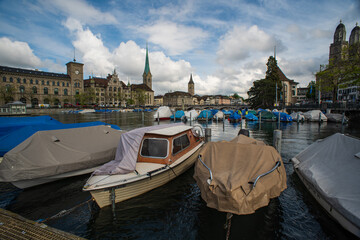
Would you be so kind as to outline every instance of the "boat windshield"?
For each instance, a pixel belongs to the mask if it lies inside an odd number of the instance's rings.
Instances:
[[[167,157],[168,153],[168,141],[167,139],[151,138],[147,138],[143,140],[143,142],[141,150],[141,155],[145,157],[150,157],[163,158]]]
[[[173,150],[172,152],[174,155],[186,148],[190,145],[190,141],[187,135],[188,134],[185,134],[173,139]]]

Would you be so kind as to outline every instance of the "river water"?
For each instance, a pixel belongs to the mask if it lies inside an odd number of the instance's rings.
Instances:
[[[82,176],[68,179],[25,190],[20,190],[8,183],[0,183],[0,207],[14,212],[32,220],[45,220],[46,225],[89,239],[225,239],[227,230],[223,228],[226,220],[226,214],[207,207],[200,195],[200,191],[193,178],[193,168],[169,183],[159,188],[132,199],[117,204],[114,213],[111,207],[100,209],[92,202],[90,194],[81,190],[84,184],[89,176]],[[231,224],[230,239],[350,239],[355,238],[335,222],[326,214],[308,192],[294,172],[289,160],[317,139],[324,138],[338,132],[349,134],[360,137],[360,126],[353,121],[346,125],[331,123],[281,123],[280,128],[282,132],[282,145],[281,154],[287,173],[287,188],[277,199],[272,199],[269,205],[258,210],[253,215],[233,216]],[[153,113],[113,113],[99,114],[57,114],[51,116],[64,123],[99,121],[119,125],[121,129],[126,130],[157,124],[153,119]],[[251,137],[261,140],[271,145],[273,137],[273,130],[278,128],[277,123],[248,123],[244,121],[240,124],[231,124],[226,121],[209,123],[207,127],[211,128],[211,141],[230,140],[236,136],[241,127],[249,129]],[[197,122],[187,122],[188,126]],[[63,210],[68,210],[62,214],[58,214]],[[170,123],[166,121],[159,124]]]

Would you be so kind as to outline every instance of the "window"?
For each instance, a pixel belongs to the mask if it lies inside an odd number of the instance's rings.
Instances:
[[[78,95],[79,95],[79,89],[78,91],[77,89],[75,94]]]
[[[17,78],[17,83],[20,83],[20,78]]]
[[[59,80],[57,83],[57,86],[60,86]]]
[[[44,87],[44,94],[46,94],[47,96],[48,92],[48,88],[46,87]]]
[[[176,154],[186,148],[190,145],[190,142],[188,137],[187,134],[185,134],[173,139],[173,148],[172,153],[175,154]]]
[[[37,87],[33,86],[32,89],[32,91],[35,95],[37,92]]]
[[[54,94],[57,95],[58,95],[58,88],[55,88],[54,90]]]
[[[23,80],[24,85],[25,83],[26,85],[26,81],[27,82],[25,78]]]
[[[62,81],[62,87],[66,86],[65,85],[64,81],[63,83]]]
[[[20,93],[24,93],[25,91],[25,87],[24,86],[20,86],[19,90],[20,88]]]
[[[68,94],[68,90],[66,89],[64,89],[64,95],[67,96]]]
[[[147,138],[143,140],[141,151],[141,155],[146,157],[165,158],[168,154],[168,141],[165,139],[151,138]]]
[[[9,79],[11,83],[13,82],[13,78],[11,76],[10,79]]]
[[[109,91],[112,91],[112,87],[109,87]]]
[[[34,82],[37,84],[39,84],[39,81],[37,80]]]
[[[69,83],[67,82],[66,86],[69,87]]]
[[[30,80],[30,84],[33,84],[33,80],[31,78]]]
[[[3,82],[6,82],[6,77],[3,77]]]
[[[48,80],[47,83],[48,87],[50,84],[50,82]]]
[[[55,86],[55,81],[53,81],[52,84],[52,86]]]
[[[43,79],[42,81],[42,85],[46,84],[45,83]]]

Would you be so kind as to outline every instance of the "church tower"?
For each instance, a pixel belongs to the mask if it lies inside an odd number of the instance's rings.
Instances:
[[[148,46],[146,46],[146,52],[145,67],[143,75],[143,84],[147,85],[151,90],[152,88],[152,75],[150,71],[149,63],[148,52]]]
[[[189,93],[193,96],[195,93],[194,87],[194,83],[192,78],[192,74],[191,74],[189,83],[188,84],[188,93]]]
[[[335,31],[334,36],[333,42],[330,46],[329,59],[330,60],[334,61],[334,63],[338,62],[338,61],[347,59],[347,54],[344,53],[344,51],[347,47],[348,46],[348,42],[346,40],[346,31],[345,26],[340,19],[340,23],[337,27]]]

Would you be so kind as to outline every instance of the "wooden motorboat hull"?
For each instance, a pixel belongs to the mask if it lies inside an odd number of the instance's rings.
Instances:
[[[298,169],[294,167],[294,169],[298,176],[310,193],[315,199],[330,216],[342,226],[347,230],[349,231],[358,237],[360,237],[360,230],[358,226],[357,226],[343,215],[335,208],[323,197],[319,191],[317,191],[313,184],[308,181],[301,173]]]
[[[114,202],[114,203],[118,203],[126,200],[140,195],[163,185],[167,183],[186,171],[193,166],[198,157],[198,153],[203,143],[201,143],[186,154],[184,155],[184,159],[179,159],[168,168],[164,171],[161,171],[157,174],[155,173],[137,181],[126,183],[120,185],[97,190],[91,190],[90,192],[92,196],[98,204],[100,208],[110,205]],[[167,167],[164,164],[163,167]],[[114,201],[113,199],[115,195]]]

